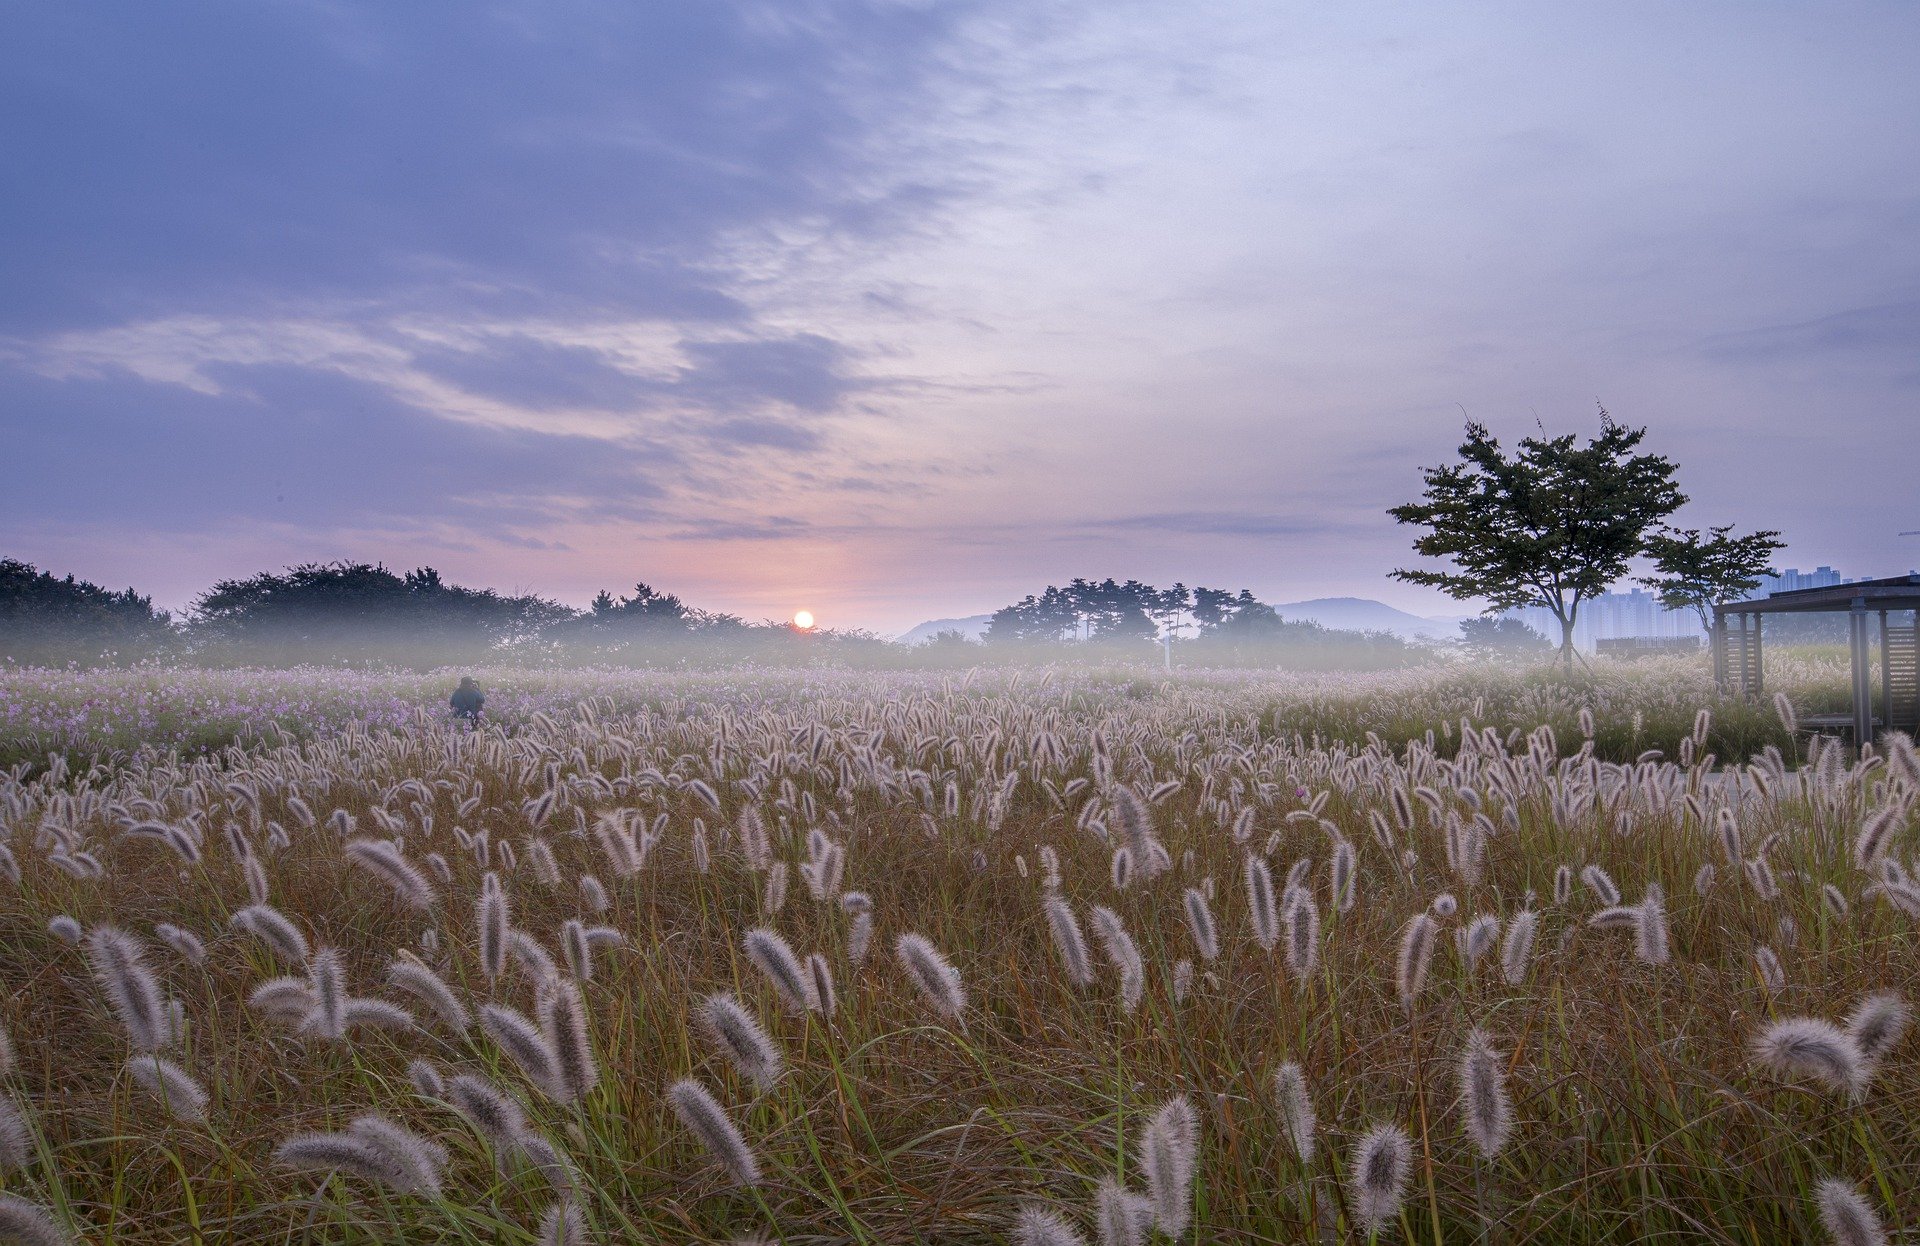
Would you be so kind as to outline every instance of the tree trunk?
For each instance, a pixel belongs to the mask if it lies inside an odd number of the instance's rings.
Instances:
[[[1570,677],[1573,671],[1574,651],[1574,618],[1570,616],[1561,616],[1560,620],[1562,631],[1561,658],[1565,674]]]

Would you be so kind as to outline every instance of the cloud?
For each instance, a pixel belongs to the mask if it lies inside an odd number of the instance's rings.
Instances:
[[[1910,360],[1920,339],[1920,300],[1855,308],[1809,320],[1718,335],[1703,341],[1700,350],[1710,359],[1731,364],[1748,364],[1809,357],[1862,356]]]
[[[241,523],[300,524],[321,531],[357,525],[445,519],[472,533],[525,537],[523,530],[587,509],[644,518],[663,495],[672,464],[659,455],[613,454],[598,440],[453,424],[422,412],[381,387],[326,370],[284,365],[222,365],[210,370],[223,387],[216,395],[121,374],[59,380],[0,371],[0,397],[10,449],[36,470],[19,473],[0,500],[0,512],[10,523],[115,521],[142,529],[187,530]]]
[[[1326,516],[1277,514],[1253,512],[1222,512],[1190,511],[1184,512],[1137,514],[1081,523],[1076,526],[1093,533],[1110,534],[1117,531],[1150,531],[1158,533],[1249,538],[1317,536],[1336,531],[1350,531],[1354,525],[1337,521]]]
[[[665,388],[656,380],[621,367],[600,350],[521,337],[493,336],[471,349],[427,348],[411,353],[409,366],[459,389],[531,411],[586,409],[617,411],[656,402]]]
[[[36,332],[176,314],[348,299],[499,315],[586,314],[728,323],[746,318],[723,263],[731,234],[795,220],[831,219],[836,229],[869,236],[887,224],[875,207],[894,192],[875,130],[912,103],[968,6],[853,2],[608,4],[585,0],[476,8],[452,4],[242,6],[189,0],[130,11],[103,4],[40,6],[12,15],[0,58],[14,117],[0,146],[10,177],[0,203],[0,228],[13,241],[0,256],[0,326]]]

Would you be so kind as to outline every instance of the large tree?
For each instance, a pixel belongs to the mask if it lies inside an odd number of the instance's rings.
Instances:
[[[1636,452],[1647,431],[1617,424],[1603,409],[1601,433],[1582,446],[1575,435],[1523,438],[1509,455],[1483,424],[1468,422],[1458,462],[1424,469],[1425,497],[1388,511],[1400,522],[1429,529],[1413,543],[1417,554],[1452,560],[1454,570],[1400,569],[1393,578],[1440,589],[1459,600],[1483,599],[1495,610],[1542,606],[1560,623],[1562,660],[1571,669],[1574,629],[1581,604],[1627,574],[1629,561],[1645,549],[1648,532],[1686,502],[1673,481],[1676,466],[1664,457]]]
[[[1655,562],[1654,572],[1640,581],[1658,594],[1663,605],[1673,610],[1690,609],[1697,613],[1704,631],[1712,632],[1714,607],[1721,603],[1742,598],[1757,588],[1762,578],[1778,574],[1771,566],[1772,556],[1783,547],[1777,531],[1763,530],[1742,536],[1734,536],[1730,525],[1714,527],[1706,531],[1667,528],[1649,535],[1645,549]]]

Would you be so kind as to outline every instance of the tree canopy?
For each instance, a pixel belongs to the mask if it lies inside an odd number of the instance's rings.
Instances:
[[[1393,578],[1440,589],[1457,599],[1483,599],[1495,610],[1543,605],[1560,622],[1562,658],[1571,665],[1574,627],[1582,602],[1600,594],[1627,574],[1631,560],[1645,550],[1648,532],[1687,501],[1672,481],[1677,467],[1663,456],[1636,452],[1647,431],[1617,424],[1602,408],[1601,433],[1581,446],[1576,435],[1526,437],[1510,455],[1482,423],[1468,422],[1457,462],[1423,469],[1424,498],[1389,510],[1398,522],[1428,529],[1413,542],[1417,554],[1451,561],[1452,570],[1398,569]]]
[[[1641,579],[1668,609],[1695,611],[1705,631],[1712,631],[1714,606],[1742,598],[1758,587],[1762,578],[1778,574],[1771,566],[1772,556],[1784,547],[1777,531],[1765,530],[1735,537],[1729,524],[1706,531],[1667,528],[1649,535],[1645,550],[1654,560],[1655,570]]]

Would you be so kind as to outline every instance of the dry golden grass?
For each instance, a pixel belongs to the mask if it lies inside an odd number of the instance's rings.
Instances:
[[[1818,1183],[1844,1179],[1892,1230],[1909,1229],[1920,1166],[1920,1086],[1909,1041],[1883,1055],[1860,1096],[1759,1068],[1748,1049],[1764,1024],[1799,1015],[1840,1022],[1873,992],[1916,993],[1915,923],[1898,879],[1854,860],[1853,839],[1876,811],[1893,810],[1882,860],[1908,861],[1920,775],[1910,762],[1847,768],[1836,753],[1790,780],[1775,762],[1737,770],[1595,761],[1576,732],[1461,743],[1457,721],[1435,746],[1317,745],[1296,738],[1282,708],[1250,716],[1204,681],[1139,690],[1107,679],[986,677],[968,687],[826,675],[683,678],[655,709],[596,701],[471,734],[428,720],[186,760],[137,759],[78,778],[55,771],[0,783],[0,807],[21,881],[0,884],[0,1017],[19,1055],[4,1087],[32,1124],[34,1157],[0,1182],[91,1242],[533,1242],[556,1205],[575,1206],[593,1241],[1004,1241],[1023,1210],[1042,1206],[1092,1236],[1094,1190],[1109,1177],[1145,1193],[1139,1137],[1156,1110],[1183,1094],[1198,1112],[1199,1146],[1183,1241],[1358,1241],[1349,1156],[1371,1126],[1395,1124],[1412,1139],[1410,1181],[1380,1240],[1558,1242],[1819,1240]],[[469,1010],[496,1001],[536,1017],[539,979],[513,958],[497,982],[483,972],[475,907],[488,866],[502,878],[513,921],[567,971],[562,922],[617,928],[628,946],[598,949],[581,984],[599,1083],[575,1104],[544,1092],[477,1027],[461,1036],[385,978],[403,948],[440,971]],[[228,921],[252,900],[230,827],[259,861],[271,904],[344,960],[350,992],[408,1006],[421,1028],[326,1041],[247,1006],[253,987],[290,969]],[[79,948],[48,932],[55,915],[126,929],[190,1022],[173,1058],[210,1092],[205,1122],[177,1121],[124,1071],[132,1049]],[[450,1152],[438,1198],[276,1165],[274,1148],[295,1133],[341,1131],[370,1111],[420,1132]],[[414,1060],[489,1079],[514,1095],[575,1175],[562,1183],[496,1153],[466,1121],[409,1081]],[[1266,857],[1279,893],[1297,861],[1320,920],[1313,973],[1301,979],[1254,940],[1242,878],[1245,852]],[[1459,1060],[1475,1027],[1500,1055],[1514,1126],[1494,1158],[1480,1158],[1459,1101]],[[724,1059],[697,1018],[702,999],[731,991],[771,1034],[785,1068],[764,1092]],[[832,1015],[790,1010],[742,944],[761,925],[829,965],[838,1002]],[[740,1188],[667,1104],[667,1087],[689,1076],[709,1089],[751,1148],[761,1180]],[[1633,930],[1587,924],[1603,905],[1576,875],[1603,867],[1630,906],[1662,888],[1671,960],[1644,963]],[[348,837],[396,839],[415,868],[440,852],[452,877],[421,910],[343,852]],[[1484,913],[1506,928],[1524,907],[1538,914],[1535,953],[1523,983],[1505,981],[1498,946],[1469,970],[1454,935]],[[864,963],[849,960],[855,914],[809,889],[810,829],[844,852],[842,888],[870,896],[873,934]],[[1042,912],[1048,848],[1097,968],[1092,986],[1069,983]],[[921,934],[959,969],[966,1007],[943,1016],[894,955],[904,933]],[[1395,954],[1408,919],[1454,896],[1412,1010],[1396,994]],[[1301,1164],[1285,1132],[1272,1074],[1288,1059],[1302,1066],[1319,1127],[1312,1163]],[[1117,913],[1141,953],[1145,990],[1130,1012],[1090,921],[1095,904]],[[1218,959],[1198,956],[1183,895],[1210,889]],[[1727,860],[1715,825],[1723,808],[1775,882]],[[1355,850],[1355,903],[1338,911],[1329,869],[1341,839]],[[159,922],[199,935],[209,955],[196,966],[151,937]],[[630,877],[596,832],[654,834]],[[1595,735],[1628,730],[1630,686],[1599,703]],[[1130,828],[1137,852],[1130,886],[1115,890],[1111,854]],[[183,829],[198,863],[154,835],[124,834],[140,821]],[[1777,953],[1786,987],[1770,993],[1754,968],[1758,946]],[[1122,786],[1148,799],[1146,826],[1121,827]],[[591,912],[579,876],[602,883],[611,907]],[[1493,825],[1476,872],[1475,811]],[[1193,961],[1192,989],[1175,1002],[1179,962]],[[1577,877],[1565,902],[1554,897],[1560,865]]]

